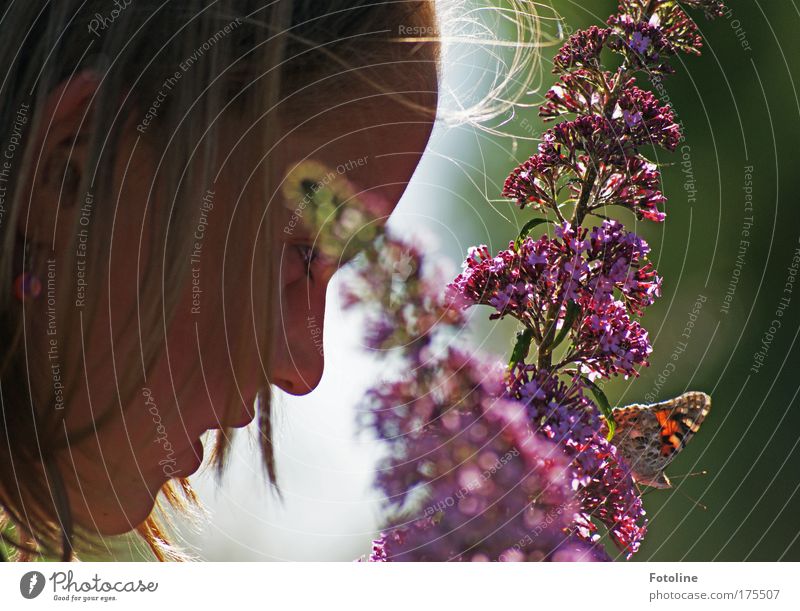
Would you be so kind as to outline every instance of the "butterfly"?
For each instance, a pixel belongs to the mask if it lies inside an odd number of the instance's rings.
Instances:
[[[639,484],[659,488],[671,488],[671,482],[664,472],[667,467],[698,430],[711,409],[711,398],[707,393],[692,391],[663,402],[642,405],[636,404],[613,408],[613,417],[616,424],[616,429],[612,442],[630,467],[633,478]]]

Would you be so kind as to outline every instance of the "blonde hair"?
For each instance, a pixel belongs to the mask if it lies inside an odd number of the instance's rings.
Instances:
[[[549,3],[532,0],[506,0],[487,6],[488,3],[455,0],[438,6],[442,26],[439,40],[443,43],[443,63],[466,74],[464,78],[444,79],[441,118],[451,125],[469,125],[481,131],[497,136],[515,136],[515,130],[504,127],[516,119],[521,109],[534,107],[542,101],[537,97],[543,78],[541,49],[559,44],[559,36],[553,34],[560,21],[560,16]],[[425,37],[408,37],[407,41],[423,41]]]
[[[300,83],[341,67],[333,61],[363,64],[365,47],[377,54],[382,36],[397,23],[425,25],[434,23],[432,1],[328,0],[320,11],[319,0],[217,0],[136,1],[113,4],[99,0],[61,0],[47,3],[0,1],[0,17],[5,35],[0,39],[0,57],[6,70],[0,83],[2,129],[0,151],[13,151],[10,172],[4,172],[0,204],[0,287],[0,339],[4,348],[0,372],[0,519],[16,527],[16,536],[2,535],[23,560],[33,554],[70,558],[77,547],[91,548],[95,537],[72,518],[63,480],[53,458],[54,450],[74,442],[91,430],[66,437],[62,421],[84,376],[80,354],[82,321],[91,320],[97,304],[88,298],[84,308],[75,308],[76,288],[59,294],[56,315],[63,355],[63,394],[42,396],[47,363],[31,354],[26,337],[26,308],[11,297],[12,280],[25,268],[43,278],[48,274],[40,252],[25,253],[33,236],[18,236],[17,227],[30,211],[26,186],[37,166],[39,152],[31,143],[46,120],[44,102],[58,84],[87,69],[98,75],[101,83],[85,117],[89,145],[88,166],[76,193],[92,204],[88,261],[102,261],[114,221],[114,208],[93,203],[115,200],[113,177],[122,128],[132,116],[143,120],[137,127],[142,139],[164,153],[158,164],[158,186],[171,204],[147,209],[154,245],[163,245],[163,251],[147,253],[148,261],[164,261],[144,268],[138,294],[152,296],[141,301],[137,319],[133,315],[127,333],[140,333],[141,359],[130,357],[128,375],[121,375],[118,392],[120,406],[129,405],[163,349],[164,330],[173,318],[186,277],[181,263],[189,253],[191,233],[180,228],[197,226],[199,197],[213,179],[212,168],[222,109],[233,107],[244,122],[262,125],[263,151],[279,138],[275,120],[263,121],[265,109],[273,109]],[[265,466],[271,481],[275,482],[268,380],[265,375],[257,415]],[[171,547],[154,514],[137,529],[159,560],[183,557]],[[163,486],[164,497],[170,505],[185,509],[197,501],[186,480],[174,480]],[[266,303],[274,302],[272,259],[265,252],[261,287]],[[228,447],[228,431],[220,431],[215,448],[215,462],[221,472]],[[89,286],[105,286],[103,265],[95,264],[87,271]],[[71,231],[72,243],[61,256],[74,258],[82,217],[78,213]],[[258,330],[262,356],[269,354],[269,328]],[[100,426],[114,410],[107,405],[93,424]]]

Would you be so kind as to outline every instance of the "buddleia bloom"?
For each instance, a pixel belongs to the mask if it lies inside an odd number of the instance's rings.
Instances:
[[[544,121],[559,121],[546,131],[534,153],[510,172],[501,194],[522,208],[543,215],[528,221],[508,247],[493,253],[486,244],[469,248],[462,270],[441,296],[423,266],[424,249],[406,249],[396,240],[379,238],[367,253],[356,288],[347,294],[348,303],[365,302],[370,313],[365,323],[368,346],[398,356],[404,374],[375,386],[367,395],[361,420],[387,449],[375,479],[389,517],[384,531],[372,546],[371,561],[422,560],[606,560],[605,543],[609,538],[628,558],[640,548],[648,527],[641,495],[627,463],[612,442],[613,414],[601,384],[617,376],[634,377],[648,364],[652,347],[641,317],[661,294],[662,279],[649,260],[648,243],[605,212],[614,206],[642,220],[663,221],[665,217],[660,168],[644,154],[650,145],[673,152],[684,137],[674,111],[636,81],[639,76],[672,73],[670,59],[678,53],[698,54],[702,43],[697,27],[680,6],[702,9],[709,18],[721,15],[725,7],[717,0],[620,0],[619,11],[602,27],[592,27],[569,36],[552,61],[557,78],[539,112]],[[501,365],[457,346],[469,307],[488,306],[490,319],[512,317],[521,323],[509,359]],[[621,55],[621,65],[610,71],[602,65],[605,50]],[[402,282],[395,282],[397,261],[407,256],[412,260]]]
[[[448,341],[442,350],[439,339],[463,325],[462,316],[441,316],[448,307],[441,293],[423,298],[419,293],[433,286],[412,274],[414,300],[401,307],[382,312],[393,319],[392,328],[412,324],[419,316],[438,315],[438,323],[428,328],[417,341],[393,347],[409,373],[375,386],[367,394],[360,413],[362,426],[371,430],[387,449],[384,459],[379,463],[375,482],[383,497],[388,520],[383,535],[374,543],[371,561],[423,560],[515,561],[550,560],[600,560],[608,558],[597,538],[581,536],[583,515],[577,490],[579,476],[569,456],[543,432],[533,428],[527,405],[508,394],[504,367],[471,354]],[[412,269],[423,270],[423,253],[389,238],[382,245],[390,250],[385,256],[367,255],[355,275],[355,285],[364,288],[367,277],[376,292],[394,267],[391,251],[409,253],[414,258]],[[363,298],[368,319],[380,311],[368,293],[355,293],[351,287],[347,292],[352,304]],[[394,331],[406,338],[414,333]]]
[[[443,360],[428,360],[411,377],[371,395],[368,416],[375,431],[389,446],[388,456],[380,463],[377,481],[393,519],[373,548],[372,561],[436,560],[441,561],[494,561],[595,560],[608,558],[595,539],[580,537],[580,502],[575,492],[576,472],[570,461],[556,445],[532,429],[528,412],[521,402],[495,394],[504,386],[499,375],[487,385],[493,371],[463,353],[451,350]]]
[[[586,66],[595,67],[599,65],[600,55],[608,38],[611,33],[611,29],[592,26],[585,30],[581,30],[570,36],[553,61],[555,71],[565,71],[572,68]]]
[[[646,533],[646,518],[641,499],[630,474],[630,468],[617,453],[615,448],[599,432],[602,428],[602,422],[593,403],[588,399],[585,385],[578,380],[564,382],[550,372],[531,365],[518,364],[510,372],[507,390],[508,395],[526,404],[529,419],[537,424],[538,430],[559,446],[572,461],[575,477],[575,486],[579,499],[579,510],[574,527],[576,535],[588,541],[595,541],[598,535],[593,519],[603,523],[617,545],[629,555],[637,551]]]
[[[535,240],[529,237],[509,244],[509,248],[493,256],[485,245],[471,249],[464,263],[464,271],[448,286],[448,294],[464,306],[483,304],[492,306],[496,311],[490,316],[497,319],[510,314],[542,334],[544,319],[552,306],[561,306],[555,314],[563,316],[568,299],[577,302],[589,311],[601,311],[617,294],[623,297],[629,311],[638,313],[651,304],[660,293],[661,280],[646,258],[650,248],[646,242],[634,234],[626,232],[621,224],[615,221],[606,221],[591,230],[573,228],[567,224],[555,228],[555,238],[543,236]]]
[[[608,22],[612,29],[614,35],[610,37],[609,48],[622,54],[633,68],[648,70],[652,73],[674,73],[674,68],[669,64],[668,59],[676,54],[676,48],[662,29],[650,21],[638,21],[628,14],[623,14],[611,16]]]

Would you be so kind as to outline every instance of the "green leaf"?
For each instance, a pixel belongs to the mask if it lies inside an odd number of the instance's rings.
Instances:
[[[527,222],[522,228],[518,236],[515,241],[515,244],[518,245],[522,242],[535,227],[541,224],[546,223],[551,223],[552,221],[546,218],[534,218]]]
[[[580,311],[580,306],[572,300],[568,300],[567,309],[560,332],[559,333],[553,342],[550,347],[551,350],[558,346],[565,338],[570,330],[577,315]]]
[[[613,438],[616,428],[616,424],[613,417],[613,411],[605,394],[596,384],[587,378],[582,378],[589,388],[596,399],[601,413],[606,421],[608,429],[607,440],[611,440]]]
[[[528,354],[533,337],[533,333],[532,329],[527,328],[516,333],[516,341],[509,363],[509,369],[517,363],[524,361]]]

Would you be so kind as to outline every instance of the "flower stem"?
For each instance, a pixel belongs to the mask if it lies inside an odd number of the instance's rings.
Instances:
[[[541,369],[550,367],[552,355],[550,349],[556,334],[556,329],[561,307],[560,302],[554,302],[548,309],[546,316],[542,340],[539,345],[538,356],[538,367]]]
[[[581,225],[588,211],[589,200],[597,178],[597,169],[592,165],[588,167],[585,179],[582,182],[582,187],[580,197],[576,205],[573,221],[573,226],[577,228]]]

